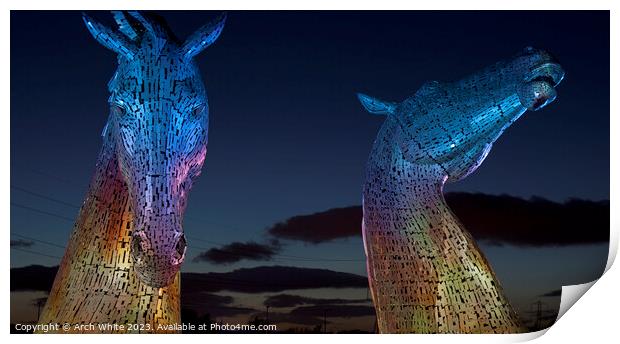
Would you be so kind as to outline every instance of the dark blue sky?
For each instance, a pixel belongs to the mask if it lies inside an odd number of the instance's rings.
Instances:
[[[365,112],[355,97],[356,91],[397,102],[412,94],[427,80],[454,80],[507,57],[529,45],[553,52],[567,72],[558,90],[558,100],[539,112],[527,113],[497,141],[490,155],[476,173],[461,182],[448,186],[446,190],[506,194],[527,198],[535,195],[561,202],[572,197],[596,200],[609,199],[609,12],[479,12],[231,12],[219,40],[197,57],[210,101],[210,128],[207,158],[201,176],[191,192],[185,227],[188,235],[220,243],[265,239],[264,229],[293,215],[313,213],[331,208],[360,204],[365,165],[369,150],[383,119]],[[77,215],[77,209],[22,191],[29,190],[78,206],[82,202],[101,145],[100,134],[108,114],[106,85],[116,67],[115,54],[98,44],[87,31],[78,12],[11,12],[11,186],[11,202],[57,215],[49,216],[16,206],[11,207],[11,231],[62,244],[68,239],[72,221]],[[341,258],[364,258],[360,239],[353,239],[317,246],[291,243],[284,253]],[[170,12],[160,12],[178,36],[183,38],[214,17],[217,12]],[[12,251],[12,267],[35,263],[56,264],[58,259]],[[331,263],[330,269],[365,274],[364,262]],[[494,249],[487,252],[493,264],[508,264],[514,253],[503,255]],[[187,262],[183,269],[217,271],[231,268]],[[112,25],[109,13],[93,11],[94,18]],[[60,256],[63,249],[41,246],[39,252]],[[190,246],[213,247],[213,243],[190,241]],[[295,265],[317,266],[306,262]]]
[[[535,195],[559,201],[574,197],[597,200],[609,198],[609,25],[607,12],[564,12],[231,12],[224,31],[218,41],[198,57],[210,100],[210,138],[204,171],[192,192],[187,216],[212,223],[207,231],[220,231],[219,242],[260,237],[264,228],[291,216],[359,203],[364,170],[370,146],[383,119],[365,113],[354,95],[358,90],[384,99],[400,101],[413,93],[425,80],[453,80],[509,56],[528,45],[547,49],[557,56],[567,72],[556,102],[539,112],[526,114],[502,136],[481,168],[465,180],[446,189],[528,197]],[[101,143],[99,134],[107,117],[107,83],[116,67],[115,54],[99,45],[86,30],[78,12],[11,12],[11,183],[75,204],[81,204]],[[161,12],[179,37],[184,37],[215,16],[215,12],[171,12]],[[110,14],[96,11],[93,16],[112,25]],[[69,218],[75,216],[75,210],[62,209]],[[23,195],[13,192],[15,202]]]
[[[197,58],[208,90],[211,111],[209,151],[203,172],[191,195],[188,215],[233,227],[220,241],[259,235],[265,227],[291,216],[359,203],[367,154],[383,119],[364,113],[354,94],[358,91],[397,102],[414,93],[425,80],[453,80],[502,59],[529,45],[546,49],[556,55],[568,74],[558,90],[558,101],[539,112],[526,114],[502,136],[481,168],[466,180],[449,186],[448,190],[471,191],[527,197],[535,195],[559,201],[575,197],[597,200],[609,198],[609,16],[607,12],[351,12],[231,12],[220,39]],[[116,67],[115,54],[96,43],[84,27],[79,12],[11,12],[11,183],[80,205],[101,144],[100,133],[107,116],[107,83]],[[172,12],[161,12],[179,37],[184,37],[215,16],[215,12]],[[93,13],[99,20],[113,24],[108,12]],[[64,211],[71,218],[76,211]],[[15,201],[22,197],[13,192]]]

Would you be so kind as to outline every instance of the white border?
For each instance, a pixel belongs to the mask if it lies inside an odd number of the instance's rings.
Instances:
[[[8,52],[10,33],[10,10],[90,10],[103,9],[200,10],[269,10],[351,9],[362,10],[480,10],[484,9],[505,10],[595,10],[611,10],[611,61],[618,61],[617,45],[618,33],[617,17],[618,1],[591,0],[583,1],[531,0],[509,1],[474,0],[462,1],[457,0],[408,2],[391,0],[344,2],[337,3],[332,0],[317,0],[287,1],[267,0],[257,1],[211,0],[199,1],[182,0],[154,1],[116,0],[88,4],[81,1],[58,0],[52,1],[36,0],[27,2],[23,1],[6,0],[1,2],[4,9],[0,18],[3,53],[0,57],[5,77],[0,94],[4,111],[0,119],[3,161],[4,168],[0,169],[4,183],[1,207],[5,238],[4,245],[8,246],[10,223],[9,219],[10,99],[10,56]],[[60,337],[56,335],[10,337],[3,340],[70,342],[81,342],[85,340],[100,342],[113,340],[128,341],[170,342],[170,340],[196,341],[239,342],[256,341],[273,343],[294,341],[300,343],[314,343],[317,339],[323,341],[384,341],[409,343],[413,340],[443,343],[457,341],[464,343],[497,342],[521,342],[539,337],[538,341],[543,343],[568,342],[607,342],[616,337],[617,313],[620,305],[617,288],[620,274],[617,267],[612,266],[618,247],[618,220],[619,208],[614,197],[619,195],[618,184],[613,177],[618,175],[618,157],[611,154],[611,231],[610,252],[605,273],[579,301],[548,330],[522,335],[349,335],[328,336],[300,335],[209,335],[182,335],[179,339],[165,335],[151,335],[147,338],[119,335],[113,337],[97,335]],[[565,312],[578,297],[593,284],[586,286],[564,287],[561,308]],[[0,324],[9,324],[9,280],[3,277],[0,282],[4,291],[4,311],[1,316]],[[618,132],[618,103],[611,96],[610,132]],[[611,64],[611,94],[615,94],[618,74],[616,66]],[[618,137],[611,135],[611,152],[616,152],[618,147]],[[2,257],[5,268],[9,267],[9,249]],[[7,325],[4,335],[9,335]],[[585,121],[589,114],[584,114]]]

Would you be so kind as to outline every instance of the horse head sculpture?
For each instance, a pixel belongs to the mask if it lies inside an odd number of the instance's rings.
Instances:
[[[406,160],[417,165],[435,165],[440,167],[448,181],[456,181],[464,178],[478,168],[488,154],[494,141],[527,110],[537,111],[556,99],[555,87],[563,80],[564,72],[557,61],[547,52],[529,47],[511,59],[500,62],[461,80],[454,82],[440,82],[434,81],[426,83],[410,98],[399,104],[381,101],[359,93],[358,98],[370,113],[388,115],[398,122],[399,128],[397,142]]]
[[[179,41],[161,18],[132,11],[126,12],[114,11],[113,15],[119,26],[118,30],[107,27],[84,14],[83,18],[87,28],[97,41],[118,55],[118,68],[108,85],[110,114],[103,132],[105,145],[110,151],[111,158],[115,158],[127,186],[134,217],[130,252],[133,259],[134,270],[143,282],[153,287],[164,287],[171,283],[185,258],[186,242],[182,225],[182,219],[192,182],[201,172],[207,149],[208,121],[208,103],[204,85],[193,58],[217,39],[224,27],[225,15],[200,28],[183,42]]]
[[[489,264],[472,237],[450,210],[443,196],[444,183],[463,179],[478,168],[502,133],[527,110],[538,111],[556,98],[555,87],[563,80],[564,72],[558,63],[549,53],[529,47],[512,58],[495,64],[459,81],[426,83],[411,97],[399,103],[381,101],[362,94],[357,95],[364,106],[371,113],[388,115],[373,145],[368,163],[363,194],[363,215],[362,228],[370,286],[377,314],[377,324],[381,332],[452,333],[514,333],[522,330],[518,317],[503,294],[501,286]]]

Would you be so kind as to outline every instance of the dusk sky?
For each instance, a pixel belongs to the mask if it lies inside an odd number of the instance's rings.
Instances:
[[[566,72],[556,101],[539,112],[528,112],[497,141],[483,165],[464,181],[448,185],[445,191],[507,195],[529,200],[534,195],[560,204],[572,198],[594,201],[609,200],[609,12],[238,12],[232,11],[218,40],[197,57],[209,98],[210,120],[208,151],[203,171],[192,190],[184,224],[189,246],[183,272],[225,272],[244,267],[280,265],[324,269],[366,276],[362,239],[353,235],[321,241],[278,236],[268,229],[292,217],[359,205],[368,153],[384,118],[365,113],[354,94],[361,92],[389,101],[403,101],[428,80],[455,80],[512,55],[527,46],[545,49],[557,57]],[[96,42],[84,26],[79,12],[11,12],[11,240],[44,240],[11,252],[11,267],[58,264],[89,183],[101,144],[100,134],[108,115],[108,82],[116,68],[116,55]],[[482,242],[482,249],[518,308],[527,308],[538,295],[558,289],[562,284],[587,282],[601,272],[607,258],[607,241],[597,240],[565,243]],[[236,242],[271,246],[270,260],[245,260],[223,264],[193,258],[206,251]],[[217,12],[158,11],[181,39],[216,16]],[[326,298],[366,298],[366,288],[328,289],[290,293]],[[260,308],[258,297],[230,291],[237,304]],[[94,18],[113,26],[112,16],[106,12],[89,12]],[[550,307],[557,307],[558,298],[546,301]]]

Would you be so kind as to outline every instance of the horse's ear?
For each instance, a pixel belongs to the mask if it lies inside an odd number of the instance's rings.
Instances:
[[[101,44],[107,48],[129,59],[133,59],[137,51],[137,48],[134,43],[128,40],[116,31],[109,28],[96,21],[84,13],[82,13],[83,20],[87,28],[93,37]]]
[[[217,40],[223,29],[226,19],[226,13],[222,13],[217,19],[203,26],[187,38],[181,48],[182,54],[186,59],[190,59],[195,56],[207,47]]]
[[[361,93],[357,94],[359,100],[367,111],[372,114],[382,115],[386,115],[393,114],[398,104],[395,103],[383,101],[369,96]]]
[[[135,26],[136,22],[132,23],[133,20],[131,16],[127,16],[121,11],[111,11],[115,20],[119,27],[120,32],[122,32],[126,36],[133,41],[138,40],[139,36],[138,32]]]

